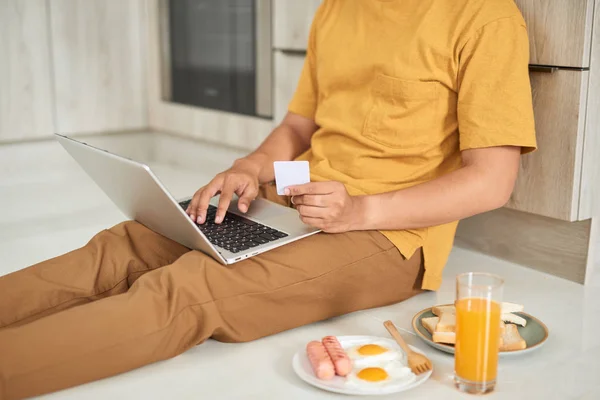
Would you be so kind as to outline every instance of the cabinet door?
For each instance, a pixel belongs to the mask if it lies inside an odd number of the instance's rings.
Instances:
[[[51,72],[47,34],[47,9],[45,0],[1,0],[0,6],[0,141],[36,138],[52,135],[54,130],[52,113]]]
[[[593,43],[591,61],[586,122],[586,128],[584,144],[582,173],[581,194],[579,214],[580,220],[596,217],[600,217],[600,0],[599,2],[595,14]],[[598,250],[598,264],[600,261],[600,250]],[[600,275],[600,265],[599,263],[598,272]],[[600,227],[598,231],[600,235]]]
[[[50,0],[52,53],[54,64],[56,98],[57,130],[64,133],[81,132],[92,132],[143,128],[147,126],[145,94],[145,64],[142,60],[144,55],[142,43],[144,0],[110,1],[66,0]]]
[[[305,59],[305,54],[295,52],[291,53],[289,52],[275,51],[275,91],[274,120],[275,124],[279,124],[287,112],[287,107],[295,92]]]
[[[275,49],[292,50],[306,50],[310,27],[315,13],[322,0],[274,0],[273,5],[274,7],[273,18],[274,34],[273,41]]]
[[[574,67],[590,67],[590,53],[594,0],[515,0],[527,23],[531,50],[530,64],[550,65]]]
[[[519,175],[514,192],[508,205],[509,208],[569,221],[578,220],[579,193],[581,178],[582,153],[585,123],[585,113],[587,93],[588,72],[559,70],[553,73],[532,72],[531,77],[538,146],[538,150],[522,157]]]

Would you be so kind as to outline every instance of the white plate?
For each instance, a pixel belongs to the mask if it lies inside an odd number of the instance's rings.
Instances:
[[[362,388],[350,387],[345,384],[346,378],[337,376],[330,380],[322,380],[317,378],[314,373],[306,353],[306,348],[304,347],[293,356],[293,369],[300,378],[306,382],[318,388],[332,392],[351,395],[382,395],[406,391],[422,384],[431,376],[432,371],[423,374],[417,375],[416,380],[409,383],[383,387]],[[397,343],[393,339],[371,336],[338,336],[341,345],[345,348],[363,343],[376,342],[385,342],[385,344],[403,354],[403,352]],[[413,350],[419,353],[424,354],[423,352],[412,346],[408,346]],[[402,363],[406,364],[405,357]]]

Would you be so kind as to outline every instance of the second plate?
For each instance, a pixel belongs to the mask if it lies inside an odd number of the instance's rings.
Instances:
[[[519,355],[531,352],[541,347],[548,337],[549,332],[545,324],[529,314],[522,312],[518,312],[513,314],[523,317],[527,322],[525,327],[518,326],[518,331],[527,344],[527,348],[522,350],[506,351],[499,352],[500,357],[504,357],[514,355]],[[413,329],[418,336],[429,345],[437,349],[447,353],[454,354],[455,349],[453,345],[439,343],[433,342],[431,334],[425,328],[420,321],[424,318],[435,317],[431,307],[421,311],[414,316],[412,322]]]

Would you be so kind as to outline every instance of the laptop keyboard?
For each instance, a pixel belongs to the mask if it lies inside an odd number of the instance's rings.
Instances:
[[[218,208],[210,204],[207,213],[206,222],[203,224],[196,224],[199,228],[212,244],[227,250],[233,253],[244,251],[288,236],[288,234],[239,216],[235,214],[227,212],[222,224],[216,224],[214,221],[217,209]],[[188,206],[191,200],[180,203],[180,206],[185,210]]]

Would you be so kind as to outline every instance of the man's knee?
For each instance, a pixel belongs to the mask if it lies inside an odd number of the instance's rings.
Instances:
[[[149,235],[155,236],[161,236],[140,223],[136,221],[131,220],[122,222],[104,231],[99,233],[99,235],[106,234],[111,234],[118,237],[126,237],[132,239],[143,237],[147,240]]]
[[[145,229],[147,230],[148,229],[138,222],[133,220],[129,220],[120,223],[108,229],[108,231],[119,234],[120,233],[124,233],[122,232],[128,233],[132,231],[136,231],[141,229]]]
[[[141,224],[135,221],[124,221],[112,227],[99,232],[88,242],[87,246],[94,245],[98,245],[101,243],[112,243],[122,241],[124,237],[128,243],[132,239],[148,233],[153,233],[153,232]]]

